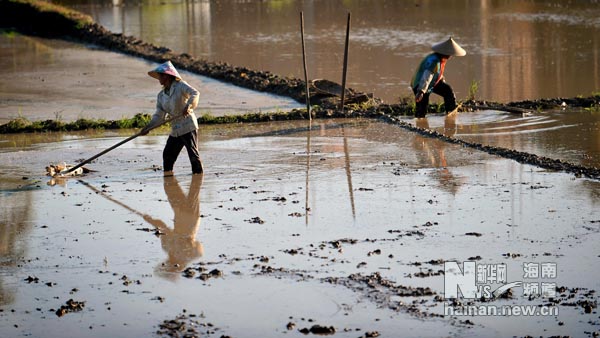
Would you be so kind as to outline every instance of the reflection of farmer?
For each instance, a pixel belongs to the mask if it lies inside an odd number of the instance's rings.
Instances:
[[[203,247],[202,243],[196,240],[195,237],[200,225],[200,202],[199,195],[203,179],[203,175],[193,175],[187,196],[185,195],[178,182],[175,177],[166,177],[164,180],[164,189],[170,204],[174,212],[174,225],[172,229],[167,226],[163,221],[151,218],[150,216],[144,216],[145,220],[150,223],[164,234],[160,236],[162,246],[168,255],[167,259],[158,269],[158,273],[178,272],[184,270],[189,263],[195,259],[203,256]]]
[[[438,94],[444,98],[445,109],[448,114],[456,108],[456,101],[454,93],[451,87],[444,80],[444,70],[448,59],[452,56],[462,56],[466,55],[465,50],[461,47],[451,38],[443,42],[436,44],[431,47],[434,52],[426,56],[420,64],[411,82],[412,89],[415,95],[416,107],[415,117],[425,117],[429,102],[429,96],[432,92]]]
[[[446,154],[447,142],[437,139],[423,136],[416,134],[414,141],[414,147],[416,148],[422,164],[439,169],[435,171],[435,178],[440,182],[440,188],[455,195],[462,183],[460,177],[455,176],[449,169]],[[445,116],[444,127],[444,134],[447,136],[453,136],[456,131],[456,115]],[[429,129],[429,123],[427,118],[419,118],[415,120],[417,128]]]
[[[191,163],[193,173],[197,174],[204,172],[200,158],[198,147],[198,122],[193,110],[197,105],[199,98],[199,92],[183,80],[170,61],[167,61],[148,73],[151,76],[158,79],[163,88],[159,93],[157,98],[156,111],[151,121],[143,130],[143,134],[147,134],[150,128],[159,124],[165,120],[168,114],[171,117],[178,120],[171,122],[171,132],[164,149],[163,154],[163,158],[164,176],[173,176],[173,167],[176,160],[183,147],[185,146]]]

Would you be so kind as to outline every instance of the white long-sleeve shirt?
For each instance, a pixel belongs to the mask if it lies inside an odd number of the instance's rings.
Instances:
[[[198,129],[197,117],[192,110],[197,107],[199,99],[199,92],[183,80],[179,80],[172,83],[168,91],[162,90],[158,93],[157,99],[156,110],[148,126],[150,127],[158,125],[166,119],[168,114],[170,118],[175,119],[183,115],[186,110],[189,115],[171,122],[171,136],[177,137]]]

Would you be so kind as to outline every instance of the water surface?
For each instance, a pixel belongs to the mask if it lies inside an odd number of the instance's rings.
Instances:
[[[424,119],[413,119],[411,122],[420,127],[436,130],[448,136],[455,137],[466,141],[513,149],[551,158],[556,158],[581,165],[600,168],[600,112],[580,110],[560,110],[544,112],[532,112],[524,115],[491,110],[460,113],[455,116],[448,117],[442,116],[429,116]]]
[[[161,322],[183,313],[192,314],[219,334],[241,337],[300,335],[297,330],[317,324],[336,327],[338,337],[356,337],[370,330],[388,337],[403,331],[415,336],[437,336],[441,332],[460,337],[544,335],[548,333],[579,336],[597,330],[594,313],[586,314],[581,307],[561,306],[559,316],[469,317],[476,325],[460,325],[461,318],[419,318],[404,310],[392,311],[388,305],[410,304],[417,299],[420,310],[442,315],[441,305],[433,296],[405,297],[386,292],[379,300],[369,297],[377,291],[362,284],[360,289],[327,283],[325,278],[344,278],[356,273],[364,276],[378,273],[397,285],[429,287],[439,295],[443,292],[443,274],[420,278],[415,274],[443,268],[426,262],[441,260],[463,261],[480,255],[479,263],[507,263],[509,280],[521,280],[523,262],[555,262],[559,268],[555,282],[570,289],[579,287],[575,302],[588,290],[598,290],[599,191],[597,182],[543,170],[411,133],[388,124],[369,120],[336,120],[328,121],[278,123],[201,127],[200,147],[206,171],[203,178],[193,177],[184,153],[176,164],[176,178],[163,179],[152,167],[161,163],[161,151],[167,135],[154,133],[121,146],[88,166],[97,171],[83,178],[58,181],[52,187],[41,166],[52,160],[74,161],[113,144],[124,137],[110,133],[88,138],[65,133],[62,140],[38,140],[30,144],[4,148],[0,155],[0,336],[64,337],[151,336]],[[201,267],[221,270],[223,277],[206,280],[183,277],[181,270]],[[57,318],[53,311],[70,299],[87,302],[83,311]],[[542,304],[546,299],[525,300],[522,288],[514,290],[516,297],[493,304]],[[296,330],[286,330],[288,322],[296,322]],[[163,235],[155,236],[153,228],[163,229]],[[260,272],[270,266],[274,273]],[[337,240],[342,247],[331,246]],[[265,223],[251,221],[258,217]]]
[[[4,70],[0,74],[0,124],[18,117],[23,117],[33,121],[37,120],[56,119],[66,121],[72,121],[79,118],[112,120],[131,117],[139,113],[154,114],[157,94],[161,88],[158,81],[148,76],[147,72],[156,67],[157,63],[70,42],[52,39],[45,39],[14,34],[0,36],[0,67]],[[214,115],[265,111],[288,110],[302,106],[290,98],[256,92],[217,81],[213,79],[182,71],[182,78],[200,91],[199,107],[195,110],[198,116],[208,113]]]
[[[411,94],[408,84],[422,57],[429,53],[431,44],[453,37],[467,50],[467,56],[450,60],[446,73],[447,80],[454,88],[459,98],[467,97],[472,80],[479,83],[477,97],[488,100],[511,101],[537,98],[588,95],[600,89],[600,8],[597,0],[571,2],[559,1],[410,1],[377,0],[363,1],[322,0],[312,1],[293,0],[283,1],[156,1],[58,0],[90,15],[113,32],[136,36],[144,40],[201,58],[270,71],[282,75],[303,78],[299,23],[299,14],[302,10],[305,16],[306,46],[310,79],[327,78],[341,83],[347,12],[352,14],[348,78],[348,86],[364,91],[371,92],[389,102],[396,102],[398,97]]]

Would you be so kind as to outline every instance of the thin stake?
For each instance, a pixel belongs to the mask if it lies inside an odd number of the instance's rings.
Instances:
[[[310,208],[309,205],[309,175],[310,167],[311,145],[311,138],[312,120],[309,120],[308,127],[307,136],[306,157],[307,155],[306,167],[306,171],[305,194],[305,224],[308,225]]]
[[[307,111],[309,118],[309,120],[312,120],[310,105],[310,97],[309,88],[308,75],[306,57],[305,47],[304,30],[304,18],[302,10],[300,13],[300,19],[302,47],[303,64],[305,83],[306,87],[305,88],[306,96],[305,98],[307,107]]]
[[[343,115],[344,112],[345,93],[346,83],[347,66],[348,60],[349,38],[350,26],[351,14],[352,13],[348,12],[347,20],[347,24],[345,44],[344,54],[343,67],[342,89],[341,98],[341,106],[340,108]]]

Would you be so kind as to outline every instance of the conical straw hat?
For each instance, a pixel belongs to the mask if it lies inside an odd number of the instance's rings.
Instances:
[[[450,37],[448,40],[435,44],[431,48],[434,52],[445,55],[452,56],[462,56],[466,55],[466,51],[459,45]]]
[[[160,65],[153,70],[148,72],[148,76],[149,75],[154,78],[158,79],[158,74],[161,73],[171,75],[175,77],[181,81],[181,77],[178,72],[170,61],[168,61]]]

